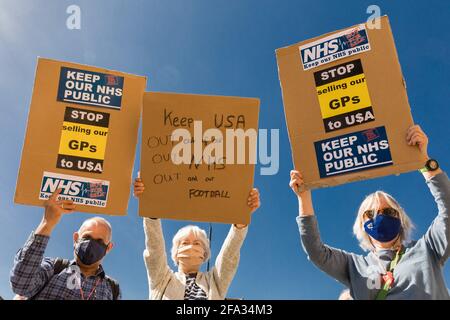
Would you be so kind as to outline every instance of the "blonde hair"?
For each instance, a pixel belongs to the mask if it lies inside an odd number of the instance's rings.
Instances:
[[[364,228],[365,219],[364,214],[367,210],[374,210],[375,212],[374,219],[379,208],[382,197],[390,207],[398,211],[401,224],[401,228],[398,241],[403,244],[408,241],[412,230],[414,227],[410,219],[404,210],[396,200],[392,196],[385,192],[381,191],[377,191],[365,197],[359,208],[353,228],[353,232],[359,242],[361,248],[366,251],[373,251],[375,248]]]
[[[171,257],[175,265],[178,265],[177,254],[179,246],[183,239],[191,233],[193,233],[195,237],[199,240],[205,252],[205,256],[203,262],[205,262],[209,259],[211,254],[209,240],[205,231],[197,226],[192,225],[188,225],[178,230],[173,238],[172,243],[171,253]]]

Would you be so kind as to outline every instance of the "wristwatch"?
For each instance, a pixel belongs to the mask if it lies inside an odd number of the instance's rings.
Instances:
[[[437,161],[434,159],[428,159],[426,163],[425,164],[424,168],[420,169],[419,171],[423,173],[424,172],[433,171],[437,171],[435,170],[439,169],[439,165]]]

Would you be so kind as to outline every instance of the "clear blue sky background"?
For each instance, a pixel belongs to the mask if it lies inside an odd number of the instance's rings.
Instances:
[[[402,67],[408,86],[408,92],[414,118],[430,136],[430,154],[439,160],[443,168],[449,168],[450,66],[450,2],[433,0],[423,1],[247,1],[243,0],[117,1],[33,1],[1,0],[0,5],[0,141],[2,155],[0,175],[0,295],[10,299],[13,295],[9,286],[9,272],[16,252],[39,222],[43,212],[42,208],[14,205],[13,198],[32,89],[37,56],[83,63],[148,76],[147,90],[257,97],[261,99],[260,128],[280,128],[280,172],[274,176],[260,176],[258,167],[254,182],[261,192],[263,206],[255,215],[242,251],[241,264],[227,296],[249,299],[336,299],[343,287],[314,267],[301,249],[296,221],[297,202],[288,185],[291,155],[285,123],[275,55],[275,49],[331,31],[365,21],[368,16],[366,9],[369,4],[379,4],[383,14],[389,15]],[[358,205],[366,194],[381,189],[393,194],[405,208],[417,226],[414,237],[418,238],[424,233],[437,213],[436,207],[420,173],[412,173],[382,178],[314,191],[313,196],[323,239],[328,244],[348,250],[361,253],[351,229]],[[144,241],[141,218],[137,216],[137,201],[130,197],[128,217],[111,217],[116,247],[105,260],[105,270],[120,281],[125,299],[146,299],[148,295],[147,279],[142,256]],[[72,257],[72,234],[89,214],[74,214],[64,218],[54,232],[46,253],[50,256]],[[68,30],[65,26],[69,4],[78,4],[82,11],[82,30]],[[215,258],[228,230],[228,225],[215,224],[212,251]],[[168,246],[174,232],[186,222],[164,221],[163,225]],[[450,270],[448,264],[444,270],[446,281],[450,282]],[[134,169],[139,167],[139,146]]]

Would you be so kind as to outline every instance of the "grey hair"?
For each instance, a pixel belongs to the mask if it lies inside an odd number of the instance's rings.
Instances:
[[[205,231],[197,226],[192,225],[188,225],[178,230],[172,240],[171,257],[175,265],[178,265],[178,261],[176,257],[177,255],[178,249],[182,240],[186,237],[191,233],[193,233],[195,237],[199,240],[205,252],[205,256],[203,262],[206,262],[210,257],[211,252],[209,240]]]
[[[81,234],[84,228],[86,228],[88,224],[93,223],[94,223],[97,225],[100,223],[104,225],[108,228],[109,232],[109,243],[112,239],[112,227],[110,223],[105,219],[97,216],[98,217],[93,217],[88,219],[83,222],[78,231],[79,234]]]
[[[369,236],[364,229],[364,221],[365,223],[364,213],[368,210],[373,210],[377,211],[380,207],[380,199],[383,198],[389,206],[399,212],[399,218],[401,222],[401,228],[399,237],[399,241],[402,243],[409,241],[411,232],[414,227],[410,219],[403,208],[400,205],[392,196],[385,192],[381,191],[377,191],[371,194],[370,194],[364,199],[359,208],[353,228],[353,232],[359,242],[361,248],[366,251],[373,251],[375,248]]]

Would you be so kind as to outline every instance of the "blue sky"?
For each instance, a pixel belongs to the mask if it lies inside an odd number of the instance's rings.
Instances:
[[[254,215],[246,241],[241,252],[241,264],[227,296],[248,299],[336,299],[342,289],[341,285],[314,267],[307,259],[301,248],[295,217],[298,211],[296,198],[288,186],[289,172],[292,168],[291,154],[285,123],[275,55],[275,49],[328,32],[365,21],[368,16],[365,9],[371,4],[379,4],[382,14],[389,15],[415,121],[421,125],[430,138],[429,152],[445,169],[450,167],[449,148],[450,52],[450,2],[433,0],[423,1],[240,1],[236,0],[122,1],[35,1],[3,0],[0,5],[0,136],[2,155],[0,175],[0,295],[6,298],[14,296],[9,287],[9,273],[15,253],[38,224],[43,214],[42,208],[14,205],[13,198],[30,102],[37,56],[88,64],[148,76],[147,90],[156,91],[257,97],[261,98],[260,127],[280,129],[280,171],[275,176],[260,176],[257,168],[254,182],[261,192],[262,206]],[[314,191],[313,196],[323,241],[333,246],[361,253],[356,240],[352,235],[352,227],[356,211],[364,196],[378,189],[391,193],[404,207],[416,224],[415,239],[424,233],[438,211],[421,175],[417,171],[399,176],[391,176]],[[137,201],[130,197],[128,217],[109,217],[113,227],[116,246],[104,263],[107,272],[120,281],[124,299],[146,299],[148,295],[147,277],[142,257],[144,242],[141,218],[137,214]],[[77,213],[63,218],[53,234],[46,253],[50,256],[72,257],[72,234],[89,215]],[[68,30],[65,25],[67,7],[72,4],[80,5],[82,15],[81,30]],[[213,258],[218,252],[229,226],[215,223],[212,247]],[[167,247],[174,234],[185,222],[163,221]],[[447,286],[450,282],[450,270],[448,264],[444,270]],[[139,145],[134,170],[139,168]]]

